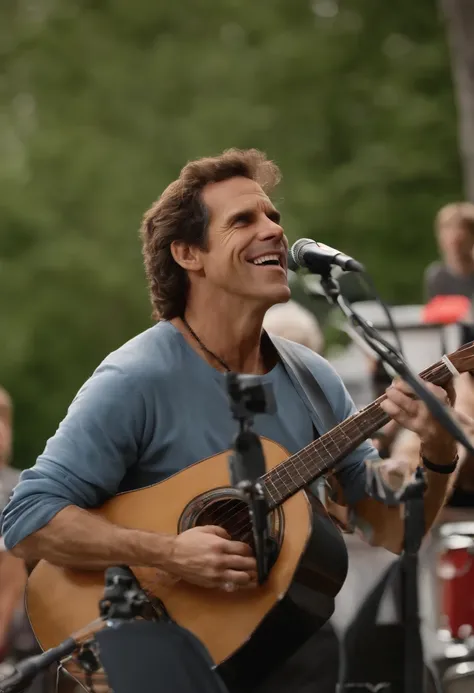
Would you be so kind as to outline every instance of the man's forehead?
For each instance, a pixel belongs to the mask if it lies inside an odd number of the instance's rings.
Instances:
[[[259,184],[250,179],[242,177],[236,177],[221,182],[209,184],[203,189],[203,200],[213,216],[217,216],[226,215],[240,208],[262,204],[266,206],[271,205],[271,201]]]

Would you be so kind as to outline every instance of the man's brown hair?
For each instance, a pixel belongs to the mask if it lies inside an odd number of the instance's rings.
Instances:
[[[206,249],[209,213],[202,200],[202,190],[207,184],[219,182],[235,177],[246,177],[258,183],[266,193],[270,192],[280,180],[280,172],[276,164],[269,160],[263,152],[255,149],[241,150],[233,148],[225,151],[219,156],[202,158],[187,163],[181,171],[178,179],[172,182],[144,215],[141,228],[144,261],[151,301],[153,306],[153,316],[156,320],[173,318],[184,314],[189,286],[187,272],[175,262],[171,252],[172,241],[180,241]]]
[[[474,204],[467,202],[455,202],[443,206],[438,212],[435,219],[435,227],[437,231],[446,226],[462,226],[474,234]]]

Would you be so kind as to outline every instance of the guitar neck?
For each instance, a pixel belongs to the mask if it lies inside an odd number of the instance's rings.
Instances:
[[[273,509],[319,477],[335,468],[337,464],[380,428],[390,420],[380,405],[385,398],[384,394],[362,410],[350,417],[274,468],[262,477],[270,508]],[[440,385],[444,384],[452,377],[444,362],[440,361],[424,371],[420,375],[424,380]]]

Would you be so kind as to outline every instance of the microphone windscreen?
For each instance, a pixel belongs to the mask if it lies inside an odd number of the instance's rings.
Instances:
[[[299,267],[295,260],[291,251],[290,249],[288,252],[288,260],[287,262],[288,266],[288,270],[290,270],[293,272],[298,271]]]
[[[298,266],[304,266],[304,261],[302,253],[303,248],[310,244],[316,245],[314,240],[305,238],[296,241],[292,246],[290,250],[290,254],[294,263]]]

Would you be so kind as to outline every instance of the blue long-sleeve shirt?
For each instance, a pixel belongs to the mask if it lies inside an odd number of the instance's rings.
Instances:
[[[224,374],[213,368],[196,353],[172,324],[164,321],[143,332],[109,355],[81,388],[71,404],[65,417],[32,468],[24,471],[2,515],[2,533],[8,549],[48,523],[61,510],[70,504],[85,508],[97,507],[120,491],[135,489],[160,481],[191,464],[230,448],[237,427],[229,408]],[[298,384],[292,381],[283,365],[279,363],[262,379],[272,384],[278,407],[276,414],[257,415],[254,423],[256,432],[279,443],[293,454],[314,440],[313,424]],[[355,407],[340,378],[326,360],[304,347],[294,344],[327,396],[337,420],[342,421],[355,412]],[[378,455],[369,442],[365,442],[339,465],[338,477],[348,502],[354,503],[365,494],[365,460]],[[316,428],[321,435],[329,428],[324,420],[316,418]]]

